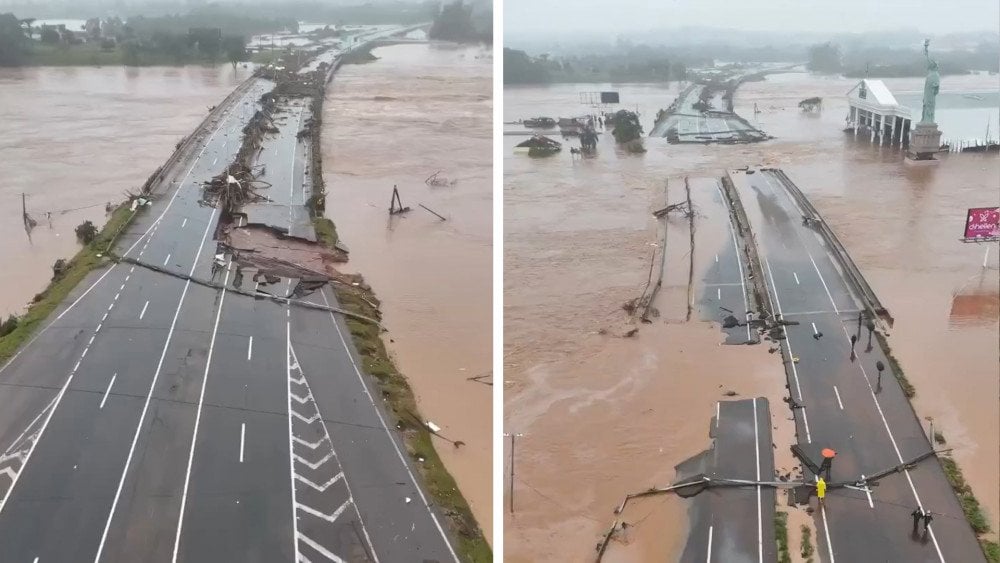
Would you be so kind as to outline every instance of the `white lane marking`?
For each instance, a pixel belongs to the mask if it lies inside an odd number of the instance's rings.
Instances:
[[[719,259],[718,254],[715,254],[715,262],[718,263],[719,261]]]
[[[805,407],[801,407],[800,410],[802,413],[804,427],[806,434],[807,443],[811,443],[811,438],[808,420]]]
[[[245,435],[245,423],[241,423],[240,445],[239,458],[239,462],[242,463],[244,462],[244,457]]]
[[[844,314],[857,313],[862,311],[856,309],[848,309],[850,310],[828,311],[830,310],[822,311],[810,311],[788,312],[783,312],[781,315],[785,317],[790,316],[815,315],[828,314]]]
[[[122,256],[125,257],[141,242],[152,232],[157,228],[160,222],[169,210],[189,177],[207,149],[212,140],[221,129],[221,126],[215,129],[203,146],[188,171],[178,184],[173,195],[164,209],[149,228],[133,244]],[[229,115],[223,122],[223,125],[230,120],[233,115]],[[246,98],[245,94],[237,103],[241,102]],[[143,246],[148,245],[149,241],[148,238]]]
[[[833,386],[837,400],[840,410],[844,410],[843,404],[840,396],[839,393],[838,387],[835,385]]]
[[[184,228],[186,225],[188,219],[189,218],[185,217],[182,222],[181,227],[182,228]]]
[[[869,377],[861,362],[854,363],[859,367],[869,388],[870,392],[894,450],[900,463],[904,463],[903,458],[882,410],[878,398],[872,385]],[[920,498],[916,490],[911,477],[909,469],[903,470],[915,499],[921,511],[925,511]],[[928,526],[929,532],[940,560],[943,563],[945,560],[933,530]],[[850,339],[850,335],[846,327],[844,327],[845,338]]]
[[[831,563],[835,563],[832,545],[828,524],[825,508],[825,506],[821,504],[820,506],[828,551],[829,561]]]
[[[708,540],[707,555],[706,562],[711,563],[712,543],[713,534],[713,530],[714,526],[710,526],[708,536]]]
[[[296,161],[298,143],[297,139],[293,146],[289,187],[288,216],[289,214],[289,232],[291,232],[292,220],[292,203],[295,183],[294,180],[294,172]],[[297,128],[297,131],[301,129],[304,108],[299,109],[299,116]],[[304,195],[304,187],[303,189],[303,197]]]
[[[321,437],[320,439],[315,442],[309,442],[300,438],[296,436],[293,436],[293,440],[297,443],[308,447],[312,450],[314,450],[326,441],[326,436]]]
[[[249,362],[252,358],[252,356],[253,336],[250,336],[249,339],[248,344],[247,355],[247,359]]]
[[[97,332],[98,332],[102,329],[103,323],[102,321],[101,324],[100,322],[95,330]]]
[[[218,160],[218,157],[216,157],[213,161],[213,166],[217,164]]]
[[[119,289],[119,291],[124,290],[125,286],[125,283],[122,283]]]
[[[789,356],[789,360],[792,368],[793,376],[796,386],[796,393],[798,402],[802,400],[801,389],[797,373],[795,358],[786,329],[783,325],[782,330],[785,336],[785,344],[788,348]],[[780,315],[784,316],[781,310],[780,301],[775,283],[773,273],[770,266],[768,258],[765,257],[765,262],[768,274],[770,278],[772,290],[775,300],[775,304]],[[808,425],[807,432],[808,434]]]
[[[721,288],[717,288],[717,299],[721,301]]]
[[[108,315],[110,310],[110,307],[109,310],[105,312],[105,313],[102,317],[102,322],[106,321]]]
[[[815,322],[812,322],[811,325],[812,325],[813,333],[814,335],[818,335],[819,333],[816,326]]]
[[[39,563],[39,557],[36,556],[33,561],[33,563]]]
[[[798,277],[796,272],[793,272],[793,274],[795,281],[797,285],[800,285],[800,281]]]
[[[830,300],[835,312],[840,313],[825,280],[820,272],[816,263],[811,254],[809,254],[810,259],[814,267]]]
[[[196,415],[187,465],[175,540],[172,561],[176,563],[178,554],[186,506],[186,499],[189,487],[191,472],[204,400],[205,392],[220,320],[228,285],[228,281],[232,263],[227,266],[222,292],[210,341]],[[242,461],[242,435],[241,437],[241,463]],[[201,254],[199,250],[196,256]]]
[[[729,226],[737,260],[744,305],[745,320],[747,320],[747,335],[748,341],[751,340],[751,332],[749,320],[749,307],[747,301],[747,294],[740,252],[735,235],[735,229],[730,221]],[[717,186],[721,194],[721,187]]]
[[[291,396],[291,359],[292,355],[290,337],[290,321],[286,321],[286,387],[288,396],[287,401],[287,405],[289,414],[288,418],[289,448],[290,476],[292,504],[293,544],[296,562],[300,555],[298,544],[300,537],[298,530],[298,517],[296,513],[296,507],[298,506],[294,476],[295,475],[294,444],[292,438],[294,437],[293,428],[293,423],[291,414],[297,414],[292,409]]]
[[[718,429],[719,425],[720,419],[720,403],[721,402],[717,401],[716,408],[716,426]]]
[[[758,539],[758,547],[759,563],[763,563],[763,546],[762,523],[762,513],[761,484],[756,486],[757,492]],[[757,399],[753,398],[753,404],[755,439],[756,471],[756,479],[759,483],[761,479],[760,470],[760,448],[758,427],[757,404]]]
[[[450,553],[455,563],[461,563],[455,552],[437,517],[431,509],[423,490],[416,479],[410,467],[407,463],[393,435],[389,430],[380,409],[375,403],[361,374],[350,348],[347,343],[339,324],[331,311],[329,315],[344,349],[347,353],[353,368],[365,394],[375,412],[386,435],[415,488]],[[320,292],[327,307],[331,306],[322,288]]]
[[[866,476],[863,474],[861,474],[862,481],[866,483],[864,488],[870,508],[874,508],[873,498],[871,493],[871,489],[866,480]]]
[[[102,410],[109,395],[111,389],[116,379],[117,373],[115,373],[111,379],[106,390],[99,407],[99,410]]]
[[[120,292],[117,292],[115,296],[114,301],[116,301],[118,300],[120,296]]]
[[[317,413],[308,418],[307,418],[292,409],[290,414],[301,420],[306,424],[310,424],[314,422],[320,418],[319,412]],[[291,394],[289,391],[289,400],[291,400]]]
[[[147,309],[149,304],[149,300],[147,300],[144,305],[139,315],[139,319],[142,320]]]
[[[186,281],[183,290],[155,371],[149,389],[131,444],[130,448],[102,536],[98,551],[95,557],[95,563],[99,563],[106,540],[124,485],[149,406],[152,398],[155,387],[169,348],[179,315],[191,283],[190,278],[193,274],[198,260],[194,260]],[[213,222],[216,210],[213,208],[207,225],[195,256],[200,256]]]
[[[163,265],[166,266],[170,259],[171,255],[169,252],[165,259]]]

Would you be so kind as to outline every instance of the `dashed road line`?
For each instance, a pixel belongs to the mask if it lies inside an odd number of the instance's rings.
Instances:
[[[185,217],[182,222],[181,227],[182,228],[184,228],[186,225],[188,219],[189,218]]]
[[[796,272],[793,272],[793,276],[797,285],[800,285],[800,281],[798,277]]]
[[[708,536],[708,542],[706,562],[711,563],[712,549],[713,530],[714,526],[710,526]]]
[[[163,263],[163,266],[166,266],[170,259],[171,255],[171,254],[168,253]]]
[[[189,489],[192,465],[196,447],[201,415],[203,411],[204,400],[208,377],[214,350],[214,346],[218,333],[218,329],[228,285],[228,281],[232,263],[227,266],[220,299],[208,350],[196,414],[184,483],[172,558],[173,563],[177,561],[186,507],[186,500]],[[240,461],[243,461],[243,445],[241,436]],[[196,255],[200,255],[200,249]]]
[[[247,355],[247,359],[249,362],[252,358],[253,338],[253,337],[254,336],[250,336],[249,339],[248,344]]]
[[[125,482],[149,406],[172,339],[173,334],[191,282],[190,277],[194,272],[197,261],[194,261],[189,273],[189,278],[185,283],[155,371],[140,416],[123,469],[112,505],[106,523],[94,562],[99,563],[107,538]],[[199,246],[194,256],[200,255],[214,219],[216,210],[213,209]]]
[[[144,305],[140,313],[138,319],[142,320],[147,309],[149,304],[149,300],[147,300]]]
[[[242,463],[244,462],[244,457],[245,435],[245,423],[241,423],[240,443],[239,456],[239,462]]]
[[[844,410],[843,404],[840,396],[839,391],[836,385],[833,386],[834,389],[838,404],[840,410]]]
[[[103,409],[103,408],[108,397],[111,389],[116,379],[117,373],[115,373],[111,379],[106,390],[99,407],[99,410]]]

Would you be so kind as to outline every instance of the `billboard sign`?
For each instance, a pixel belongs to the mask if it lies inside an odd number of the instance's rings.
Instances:
[[[601,99],[601,104],[618,104],[620,101],[619,92],[615,91],[605,91],[600,93]]]
[[[965,230],[965,239],[970,240],[995,239],[1000,239],[1000,207],[986,207],[984,208],[972,208],[968,209]]]

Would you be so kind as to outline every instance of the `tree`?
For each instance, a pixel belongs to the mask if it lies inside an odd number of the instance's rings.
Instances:
[[[614,126],[613,135],[617,143],[621,144],[625,144],[640,138],[644,132],[636,113],[626,110],[620,110],[613,115],[613,124]]]
[[[472,7],[464,5],[462,0],[457,0],[451,4],[445,5],[434,21],[428,33],[428,38],[460,42],[472,42],[478,40],[478,34],[472,20]]]
[[[222,47],[222,36],[220,28],[191,28],[189,31],[189,40],[196,45],[199,52],[210,60],[215,60],[219,53]]]
[[[48,44],[57,44],[60,40],[60,35],[58,30],[54,26],[43,25],[41,29],[40,38],[41,42]]]
[[[75,232],[78,240],[84,244],[88,244],[96,238],[98,231],[95,225],[90,220],[86,220],[75,228]]]
[[[809,50],[809,57],[808,68],[813,71],[823,73],[839,73],[842,69],[842,58],[840,49],[838,45],[827,42],[828,43],[813,45]]]
[[[0,14],[0,66],[7,66],[20,64],[24,62],[27,54],[27,40],[25,36],[20,22],[14,14],[10,13]]]
[[[246,42],[244,37],[236,35],[229,35],[222,38],[222,46],[227,58],[235,69],[237,63],[248,60],[248,54],[246,50]]]
[[[548,69],[543,62],[533,59],[523,51],[504,48],[504,84],[526,84],[549,83],[551,78]]]

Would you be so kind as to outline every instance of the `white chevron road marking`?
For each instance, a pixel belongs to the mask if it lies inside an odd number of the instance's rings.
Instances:
[[[339,557],[322,546],[303,534],[299,533],[298,538],[316,551],[335,563],[345,563],[344,560]]]
[[[321,492],[325,492],[328,487],[334,484],[338,481],[343,477],[343,472],[340,472],[328,481],[322,485],[318,485],[315,483],[297,474],[295,478]]]
[[[325,455],[322,459],[314,463],[309,461],[302,457],[297,454],[294,454],[294,458],[301,463],[309,467],[314,470],[326,462],[334,456],[332,451]]]
[[[338,518],[352,501],[349,499],[338,508],[331,514],[327,515],[307,505],[300,503],[296,503],[297,508],[307,513],[332,523]],[[301,532],[299,536],[302,536]]]
[[[293,440],[298,443],[306,446],[313,450],[314,450],[320,445],[326,441],[326,436],[322,437],[316,442],[309,442],[295,436],[293,436]]]
[[[296,417],[303,421],[307,424],[310,424],[314,422],[319,419],[319,413],[317,413],[312,416],[307,418],[295,411],[291,410],[291,414]]]

